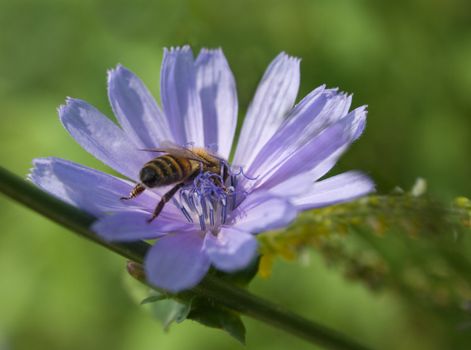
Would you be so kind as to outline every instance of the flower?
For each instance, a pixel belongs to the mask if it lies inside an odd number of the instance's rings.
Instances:
[[[365,106],[349,111],[352,96],[321,85],[294,106],[300,80],[299,59],[281,53],[272,61],[261,80],[245,117],[227,181],[223,185],[214,180],[215,172],[201,172],[184,186],[166,205],[158,217],[149,223],[154,208],[168,188],[146,189],[140,196],[128,201],[120,200],[140,181],[139,173],[145,163],[156,157],[156,153],[143,150],[157,147],[167,141],[185,147],[204,147],[216,153],[226,165],[232,148],[237,121],[238,105],[234,78],[221,50],[202,50],[195,61],[189,46],[164,51],[161,73],[161,109],[139,78],[121,65],[109,72],[108,81],[109,100],[120,127],[84,101],[70,98],[59,109],[60,120],[66,129],[84,149],[128,179],[113,176],[58,158],[36,158],[29,179],[44,190],[98,217],[93,229],[106,240],[124,241],[157,239],[145,259],[145,269],[148,280],[157,287],[176,292],[192,287],[202,279],[211,266],[223,271],[232,272],[246,267],[257,254],[256,233],[287,226],[300,211],[350,200],[374,190],[374,186],[370,178],[354,170],[319,181],[334,165],[339,157],[362,132],[365,124],[366,110]]]

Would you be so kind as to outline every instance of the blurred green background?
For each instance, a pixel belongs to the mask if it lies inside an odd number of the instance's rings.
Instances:
[[[369,117],[366,133],[342,159],[336,170],[361,169],[374,177],[380,192],[388,192],[395,186],[410,187],[418,175],[426,178],[435,197],[444,200],[471,193],[471,97],[471,4],[468,0],[362,1],[341,0],[253,1],[163,0],[159,1],[61,0],[0,1],[0,164],[22,176],[26,175],[34,157],[57,156],[102,169],[106,169],[79,147],[62,128],[55,109],[69,96],[83,98],[111,116],[106,93],[106,71],[120,62],[138,74],[157,97],[159,73],[163,47],[191,44],[195,52],[201,47],[222,47],[237,80],[240,110],[244,111],[266,66],[281,50],[302,58],[300,97],[322,83],[354,93],[354,106],[369,104]],[[4,227],[0,236],[0,349],[221,349],[242,349],[241,345],[219,332],[189,321],[174,327],[165,335],[158,323],[131,300],[123,286],[124,260],[87,242],[20,206],[0,196],[0,219]],[[328,268],[318,253],[312,252],[308,264],[277,262],[271,279],[255,279],[251,290],[379,349],[446,349],[451,336],[425,313],[418,314],[392,292],[373,293],[361,285],[344,279],[339,271]],[[247,318],[247,349],[311,349],[309,344]]]

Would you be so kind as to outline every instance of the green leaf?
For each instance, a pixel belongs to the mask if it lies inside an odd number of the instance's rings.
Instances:
[[[206,326],[222,330],[244,345],[245,345],[245,338],[246,330],[239,314],[222,307],[216,305],[212,305],[200,298],[194,301],[191,312],[188,316],[188,318],[198,322]]]
[[[141,301],[141,305],[146,305],[156,319],[161,322],[165,331],[167,331],[172,323],[180,323],[187,319],[191,319],[209,327],[223,330],[238,341],[245,345],[245,328],[240,316],[236,313],[227,309],[209,302],[207,299],[195,297],[188,301],[177,301],[168,298],[168,295],[153,291],[153,294]]]
[[[143,306],[144,309],[152,314],[152,316],[161,322],[165,331],[167,331],[173,322],[179,323],[185,320],[191,308],[191,299],[179,302],[169,298],[169,295],[151,289],[146,285],[135,279],[135,277],[125,273],[124,276],[124,285],[130,296],[135,302]]]
[[[180,323],[184,321],[188,316],[190,312],[191,308],[191,302],[187,303],[181,303],[171,299],[160,300],[150,304],[153,315],[161,322],[165,331],[168,331],[169,327],[173,322]]]
[[[168,298],[168,296],[164,294],[155,294],[157,295],[152,295],[148,297],[147,297],[140,302],[141,305],[145,305],[146,304],[152,303],[163,300]]]
[[[222,328],[231,336],[237,340],[245,346],[245,338],[246,330],[244,325],[239,315],[229,311],[227,311],[221,319]]]

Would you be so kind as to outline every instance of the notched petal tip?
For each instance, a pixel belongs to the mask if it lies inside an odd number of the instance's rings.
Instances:
[[[204,47],[200,50],[199,54],[216,54],[218,55],[223,54],[222,48],[220,47],[212,48],[208,48]]]
[[[34,166],[29,169],[29,173],[26,176],[27,179],[37,185],[40,185],[42,179],[51,175],[53,163],[58,159],[54,157],[43,157],[41,158],[37,158],[33,159],[32,164]]]
[[[116,75],[121,74],[129,74],[130,72],[129,70],[120,63],[119,63],[113,68],[111,68],[107,70],[107,78],[108,88],[113,80],[115,79]]]
[[[301,58],[289,54],[283,51],[282,50],[275,58],[275,60],[281,59],[279,60],[284,60],[291,63],[298,64],[301,62]]]
[[[351,125],[352,135],[352,140],[355,141],[361,136],[366,126],[366,119],[368,111],[367,110],[367,105],[362,105],[364,106],[359,107],[352,111],[355,115]]]
[[[69,97],[67,97],[65,104],[59,106],[58,110],[59,118],[63,126],[68,130],[70,125],[76,123],[80,123],[78,116],[85,111],[90,108],[90,105],[86,102],[80,99]]]
[[[291,56],[284,52],[279,53],[271,62],[266,71],[266,73],[271,70],[281,70],[278,72],[288,71],[295,72],[298,77],[300,73],[300,63],[301,59],[295,56]],[[299,80],[299,76],[297,79]]]
[[[69,105],[75,101],[75,98],[68,96],[67,96],[65,100],[65,103],[62,104],[57,107],[57,111],[59,115],[59,117],[65,113],[68,108],[70,108],[70,106]]]
[[[210,64],[214,64],[215,61],[220,65],[224,66],[225,69],[230,69],[227,61],[223,52],[221,48],[202,48],[199,52],[195,60],[195,65],[196,67],[200,66],[204,66]]]
[[[118,88],[119,84],[123,82],[129,85],[135,74],[130,70],[121,64],[117,64],[116,68],[109,69],[107,72],[107,85],[109,98],[112,93],[112,90]]]
[[[287,113],[291,110],[295,102],[299,87],[300,77],[299,59],[287,55],[283,51],[275,59],[271,61],[259,83],[254,97],[249,106],[240,134],[239,140],[234,157],[234,162],[248,168],[250,167],[258,153],[262,148],[277,131],[284,121]]]
[[[164,57],[165,55],[166,54],[174,54],[185,53],[189,53],[193,54],[190,45],[186,44],[187,45],[179,46],[172,46],[169,48],[164,48]]]
[[[88,108],[86,107],[90,105],[85,101],[80,99],[67,96],[65,102],[65,104],[60,105],[57,110],[58,110],[59,117],[64,124],[64,119],[69,113],[78,111],[81,109]]]

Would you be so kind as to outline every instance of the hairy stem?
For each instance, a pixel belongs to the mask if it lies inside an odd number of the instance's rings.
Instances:
[[[338,333],[304,318],[268,301],[254,295],[245,290],[213,276],[207,276],[199,285],[187,292],[208,298],[219,304],[248,316],[289,332],[312,343],[332,349],[358,350],[366,348]],[[147,243],[140,241],[132,243],[111,243],[103,240],[88,228],[96,218],[48,194],[6,170],[0,166],[0,191],[11,198],[19,202],[76,233],[115,252],[124,257],[141,264],[149,247]]]

